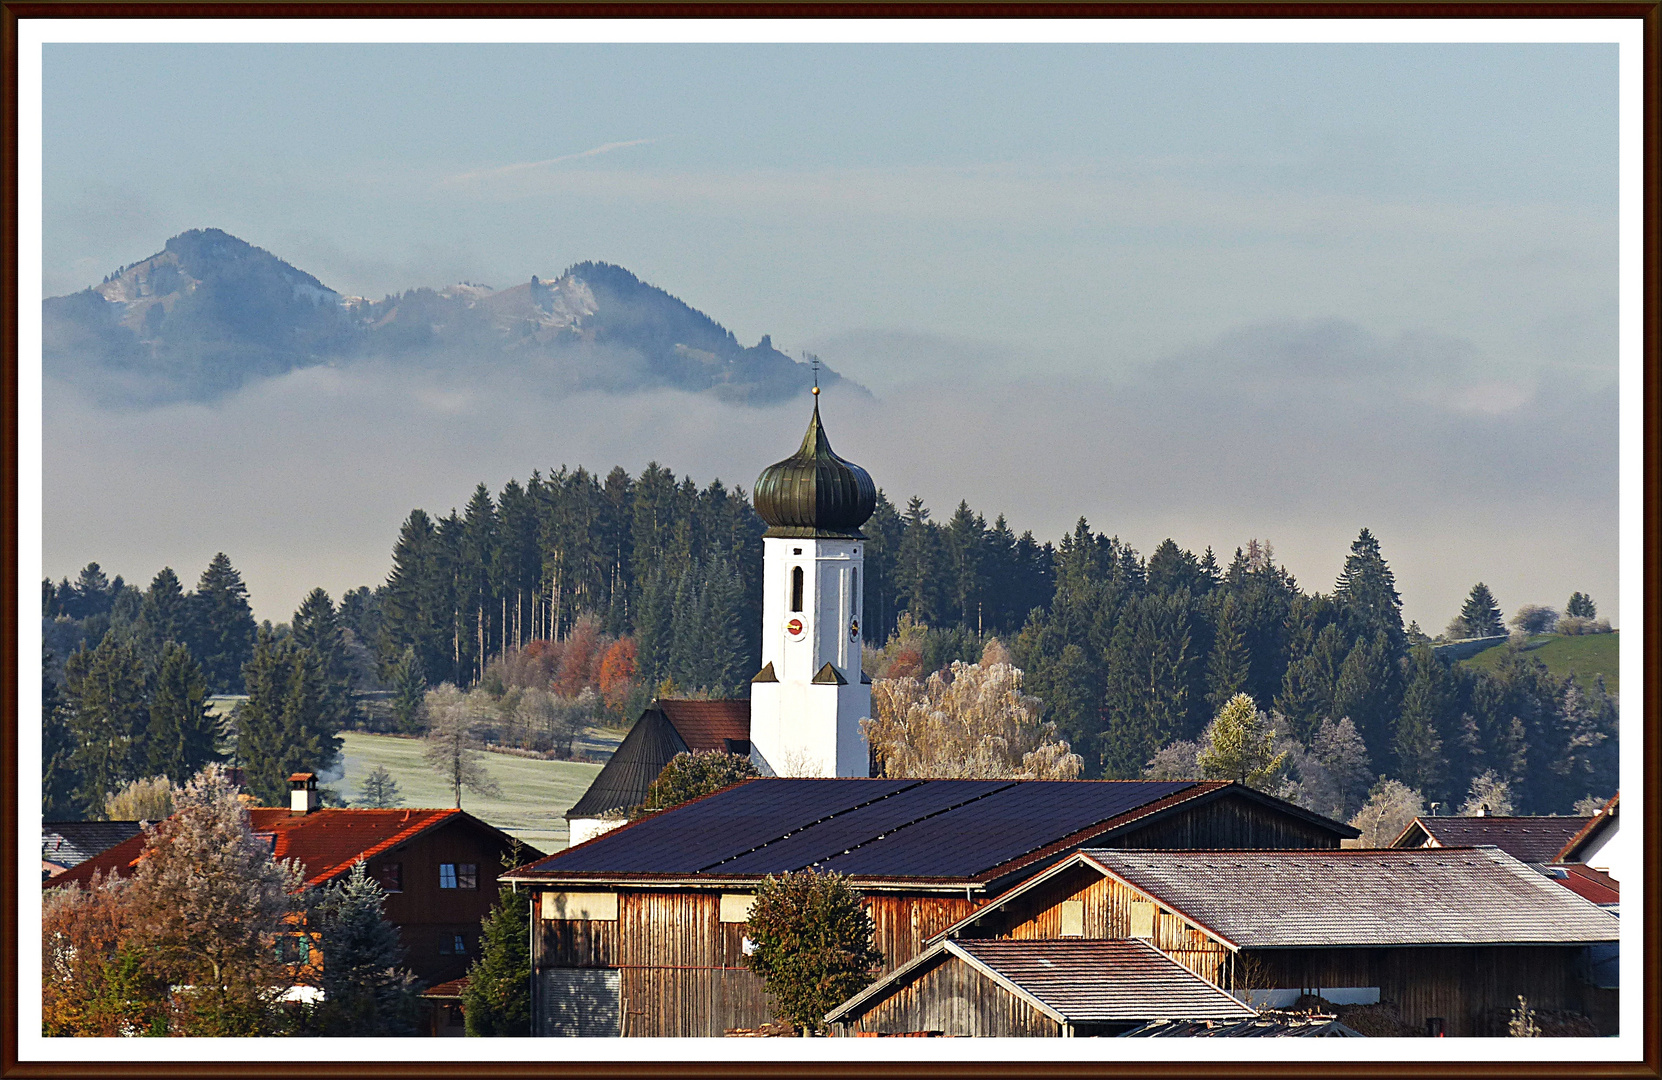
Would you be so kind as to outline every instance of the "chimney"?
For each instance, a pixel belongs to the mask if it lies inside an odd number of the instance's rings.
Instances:
[[[289,782],[291,797],[291,812],[297,814],[308,814],[319,807],[316,773],[308,772],[296,772],[289,777]]]
[[[1483,803],[1477,812],[1476,816],[1485,817],[1489,815],[1489,806]]]

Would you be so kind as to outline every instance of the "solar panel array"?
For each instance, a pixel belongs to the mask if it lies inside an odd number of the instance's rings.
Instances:
[[[969,878],[1080,831],[1192,786],[1192,782],[1079,782],[1057,781],[804,779],[758,779],[649,818],[537,863],[532,872],[745,876],[784,872],[815,866],[861,877]]]

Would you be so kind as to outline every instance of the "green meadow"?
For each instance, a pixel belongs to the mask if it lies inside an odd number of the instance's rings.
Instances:
[[[500,788],[499,796],[487,797],[462,791],[462,809],[547,853],[565,848],[568,832],[563,813],[580,798],[602,766],[598,764],[542,760],[481,751],[479,757],[489,776]],[[456,801],[447,782],[425,762],[421,739],[347,731],[342,733],[344,776],[324,785],[351,803],[357,800],[362,779],[379,764],[395,779],[403,806],[414,808],[452,807]]]
[[[1542,662],[1554,676],[1562,677],[1573,672],[1581,684],[1591,687],[1596,676],[1603,675],[1606,690],[1612,693],[1619,693],[1619,632],[1603,634],[1569,636],[1546,634],[1533,636],[1522,646],[1527,655]],[[1493,670],[1504,656],[1506,645],[1501,644],[1477,654],[1463,662],[1478,668]]]

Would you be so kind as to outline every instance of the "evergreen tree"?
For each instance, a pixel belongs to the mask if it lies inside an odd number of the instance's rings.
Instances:
[[[1577,591],[1573,593],[1565,608],[1565,615],[1579,618],[1594,619],[1597,612],[1596,605],[1590,596]]]
[[[421,661],[413,646],[407,646],[391,674],[394,696],[392,702],[392,711],[400,731],[411,734],[419,729],[419,711],[427,693],[428,685],[422,667]]]
[[[1245,692],[1250,679],[1250,658],[1241,624],[1240,608],[1233,596],[1226,596],[1219,608],[1211,653],[1208,660],[1206,701],[1211,708],[1219,709],[1235,695]]]
[[[171,642],[166,645],[149,710],[149,725],[144,743],[148,774],[167,776],[175,784],[182,785],[209,763],[220,760],[218,745],[222,727],[208,709],[206,682],[201,670],[185,646]]]
[[[402,968],[406,956],[397,930],[382,914],[385,895],[380,885],[366,874],[364,861],[358,860],[345,879],[327,887],[308,918],[308,925],[316,930],[316,943],[322,959],[320,982],[325,996],[315,1015],[322,1034],[347,1037],[415,1035],[418,1000],[416,979]]]
[[[1399,719],[1396,723],[1393,744],[1398,776],[1404,783],[1431,798],[1442,801],[1447,779],[1447,758],[1440,733],[1448,707],[1449,692],[1444,668],[1429,645],[1422,644],[1414,649],[1409,660],[1410,674]]]
[[[190,603],[183,591],[180,580],[172,569],[164,567],[154,578],[149,589],[144,593],[140,617],[158,644],[170,641],[184,644],[188,642],[191,630]]]
[[[1103,714],[1108,723],[1102,737],[1103,768],[1109,777],[1136,777],[1158,748],[1174,740],[1194,735],[1190,712],[1200,701],[1193,688],[1200,661],[1192,647],[1190,597],[1182,590],[1170,596],[1142,595],[1127,603],[1109,644]]]
[[[827,1012],[871,983],[884,959],[874,942],[875,927],[860,895],[841,874],[808,870],[766,877],[757,892],[747,923],[747,936],[755,946],[744,958],[745,965],[761,976],[777,1013],[805,1032],[821,1032]]]
[[[470,968],[463,1001],[467,1035],[479,1037],[517,1037],[531,1035],[531,987],[533,976],[529,946],[530,893],[501,889],[490,915],[483,921],[479,957]]]
[[[248,788],[264,805],[282,805],[287,799],[287,777],[296,772],[326,772],[338,759],[341,741],[326,708],[323,674],[315,651],[299,647],[292,638],[279,640],[265,627],[260,628],[253,655],[244,672],[249,697],[236,710],[237,757],[244,769]]]
[[[293,640],[297,646],[313,654],[323,682],[321,709],[326,725],[338,730],[351,724],[356,712],[352,696],[352,680],[345,640],[339,617],[327,592],[315,587],[304,598],[291,623]]]
[[[43,655],[42,710],[43,731],[42,738],[42,820],[59,820],[78,813],[84,808],[74,794],[82,781],[71,761],[75,748],[74,734],[66,721],[66,707],[52,674],[52,655],[48,652]]]
[[[1335,587],[1334,597],[1344,611],[1357,635],[1369,637],[1381,632],[1388,636],[1387,651],[1393,655],[1401,652],[1405,640],[1399,595],[1394,584],[1394,576],[1382,556],[1379,543],[1367,528],[1363,528],[1354,542]]]
[[[1275,708],[1287,718],[1291,725],[1291,734],[1303,740],[1308,738],[1323,718],[1336,715],[1335,697],[1342,668],[1351,650],[1340,627],[1332,622],[1313,635],[1306,650],[1298,653],[1286,669],[1279,694],[1275,697]]]
[[[80,649],[65,663],[67,711],[66,719],[75,743],[68,765],[81,777],[74,798],[89,812],[101,809],[106,795],[143,773],[143,737],[149,721],[147,704],[148,688],[141,657],[130,643],[107,637],[93,649]]]
[[[1263,790],[1273,790],[1289,755],[1287,751],[1276,751],[1274,743],[1276,733],[1248,695],[1238,694],[1228,700],[1205,731],[1196,761],[1204,778],[1230,780]]]
[[[1358,640],[1346,656],[1334,684],[1332,715],[1351,717],[1369,746],[1386,747],[1391,741],[1391,723],[1401,709],[1401,680],[1396,651],[1392,650],[1386,630],[1377,630],[1373,635]]]
[[[929,520],[929,511],[915,495],[909,500],[893,571],[896,594],[902,609],[920,623],[936,623],[944,612],[945,602],[941,585],[942,571],[941,543],[938,526]]]
[[[397,663],[408,647],[414,649],[424,675],[432,679],[451,669],[452,622],[451,589],[448,569],[435,524],[426,512],[414,509],[401,527],[392,555],[393,568],[381,599],[381,623],[377,651],[386,669]]]
[[[403,801],[396,782],[388,770],[378,765],[365,776],[360,788],[360,793],[357,805],[364,807],[385,809],[400,806]]]
[[[190,599],[190,640],[186,643],[202,668],[211,693],[239,693],[243,691],[242,669],[252,655],[256,628],[243,580],[222,551],[216,555],[200,578],[197,589]]]
[[[1479,582],[1472,589],[1460,612],[1459,623],[1464,628],[1466,636],[1475,637],[1497,636],[1505,633],[1502,613],[1485,583]]]

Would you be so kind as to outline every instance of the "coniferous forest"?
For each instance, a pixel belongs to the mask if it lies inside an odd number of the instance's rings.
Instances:
[[[167,569],[143,592],[88,568],[78,582],[45,583],[48,800],[89,809],[124,778],[190,772],[215,755],[197,704],[206,693],[249,693],[236,718],[251,789],[279,799],[282,776],[332,761],[336,732],[357,720],[352,690],[373,684],[412,711],[426,688],[447,682],[501,693],[550,644],[579,639],[593,673],[625,656],[630,683],[650,692],[743,696],[759,663],[761,538],[764,528],[743,489],[700,485],[654,463],[634,477],[619,466],[603,476],[580,468],[510,482],[495,496],[481,483],[460,511],[412,511],[397,533],[386,583],[349,591],[337,605],[316,589],[289,625],[255,628],[240,578],[221,555],[188,595]],[[1330,589],[1306,591],[1257,539],[1221,559],[1209,548],[1197,556],[1167,540],[1146,556],[1081,521],[1057,542],[1041,542],[961,504],[941,522],[915,497],[899,509],[881,493],[866,532],[864,623],[870,669],[886,663],[881,647],[903,629],[928,669],[979,657],[986,639],[998,636],[1091,777],[1139,777],[1197,738],[1233,695],[1247,693],[1301,758],[1349,777],[1350,794],[1331,804],[1349,815],[1376,779],[1391,776],[1429,801],[1454,807],[1479,784],[1503,784],[1517,813],[1560,813],[1616,790],[1617,700],[1601,686],[1558,677],[1518,649],[1486,671],[1444,660],[1417,626],[1404,626],[1397,586],[1378,538],[1361,528]],[[576,676],[569,689],[596,684],[621,714],[645,699],[614,696],[603,675]]]

